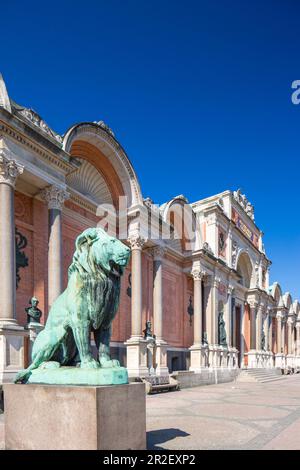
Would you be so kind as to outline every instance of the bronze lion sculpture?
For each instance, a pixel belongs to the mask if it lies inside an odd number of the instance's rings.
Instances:
[[[19,372],[16,377],[15,382],[26,382],[30,376],[32,370],[37,368],[45,362],[52,361],[58,362],[62,365],[74,365],[74,360],[79,354],[80,367],[84,368],[113,367],[120,367],[119,361],[110,359],[110,348],[111,326],[119,305],[121,276],[128,263],[131,249],[115,238],[110,236],[102,228],[91,228],[84,231],[76,240],[73,260],[68,270],[68,284],[66,290],[56,299],[51,308],[44,330],[40,332],[34,343],[32,351],[32,362],[28,368]],[[93,358],[90,346],[90,337],[92,331],[98,352],[98,361]]]

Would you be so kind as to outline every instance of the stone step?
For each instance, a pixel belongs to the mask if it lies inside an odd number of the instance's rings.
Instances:
[[[247,381],[251,382],[256,381],[254,382],[265,383],[281,380],[285,378],[285,377],[281,375],[281,370],[275,369],[266,369],[261,368],[257,369],[243,369],[240,374],[237,380],[243,382],[247,382]]]

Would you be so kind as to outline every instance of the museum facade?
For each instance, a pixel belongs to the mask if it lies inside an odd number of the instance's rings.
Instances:
[[[56,134],[37,113],[14,102],[9,96],[2,76],[0,82],[0,248],[1,252],[0,341],[0,383],[12,380],[16,372],[28,364],[30,344],[37,332],[28,327],[26,310],[32,297],[37,298],[42,312],[41,325],[45,323],[51,305],[66,286],[76,238],[84,229],[108,222],[116,215],[117,221],[113,223],[116,233],[132,249],[131,260],[123,276],[119,311],[112,326],[112,354],[127,366],[131,376],[146,376],[152,367],[159,376],[177,370],[188,370],[200,373],[206,370],[273,367],[295,370],[300,366],[300,303],[282,290],[278,282],[270,285],[269,274],[271,262],[266,256],[262,232],[255,223],[253,206],[240,191],[227,191],[190,204],[182,194],[158,207],[150,198],[144,198],[134,169],[126,153],[112,131],[103,121],[79,123],[69,128],[63,136]],[[155,344],[155,354],[149,355],[149,344]],[[98,210],[107,208],[105,213]]]

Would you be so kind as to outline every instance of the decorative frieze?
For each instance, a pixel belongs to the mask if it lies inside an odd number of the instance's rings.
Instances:
[[[46,188],[41,192],[41,196],[48,204],[48,208],[51,209],[56,209],[61,210],[65,200],[69,199],[70,196],[68,192],[63,189],[56,186],[49,186],[51,187]]]

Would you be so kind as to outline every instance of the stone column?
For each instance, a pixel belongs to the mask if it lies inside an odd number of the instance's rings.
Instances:
[[[147,341],[143,339],[142,332],[142,253],[142,249],[145,241],[138,233],[130,235],[128,240],[131,247],[131,289],[131,336],[129,340],[125,342],[127,349],[127,367],[129,376],[134,377],[145,376],[150,375],[147,366]]]
[[[261,351],[262,349],[261,345],[262,341],[262,334],[263,314],[264,304],[259,304],[257,311],[256,320],[256,349],[257,351]]]
[[[257,346],[257,317],[258,303],[254,301],[255,302],[251,301],[250,304],[250,349],[248,352],[248,367],[250,368],[254,368],[258,367]]]
[[[255,350],[256,348],[256,325],[257,305],[259,304],[255,303],[252,303],[250,306],[250,348],[251,350]]]
[[[227,297],[226,312],[226,316],[225,320],[226,326],[227,339],[228,347],[232,347],[233,346],[232,335],[232,319],[233,311],[232,313],[233,305],[232,298],[234,290],[234,287],[231,285],[229,285],[227,291]]]
[[[207,349],[202,344],[203,331],[202,324],[202,281],[206,273],[197,266],[192,269],[192,275],[194,282],[194,340],[193,344],[190,349],[191,354],[190,369],[191,370],[196,372],[200,372],[203,365],[205,366],[203,359],[204,349]]]
[[[63,189],[55,186],[51,186],[41,191],[41,197],[48,203],[49,215],[49,228],[48,251],[48,308],[49,310],[58,296],[62,293],[63,287],[63,264],[62,241],[62,207],[65,200],[69,198],[69,194]]]
[[[163,272],[162,263],[165,251],[162,246],[158,246],[152,249],[153,261],[154,284],[153,287],[153,305],[154,327],[154,332],[156,336],[156,375],[168,375],[169,373],[167,362],[167,343],[163,339]]]
[[[16,264],[15,241],[14,200],[14,191],[17,178],[22,174],[24,168],[15,161],[7,157],[3,149],[0,153],[0,246],[1,254],[0,273],[1,285],[0,308],[0,383],[12,382],[16,374],[20,369],[24,368],[24,338],[27,334],[22,327],[18,326],[16,318]]]
[[[296,352],[297,356],[300,356],[300,321],[298,320],[297,319],[296,326]]]
[[[293,354],[292,341],[293,323],[293,319],[289,317],[287,321],[287,337],[288,335],[287,354],[289,355]]]
[[[299,371],[300,365],[300,322],[297,318],[296,325],[296,366]]]
[[[276,342],[277,348],[277,352],[275,356],[275,367],[278,367],[282,368],[283,366],[283,361],[282,342],[282,316],[281,312],[277,312],[276,316],[277,326]]]

